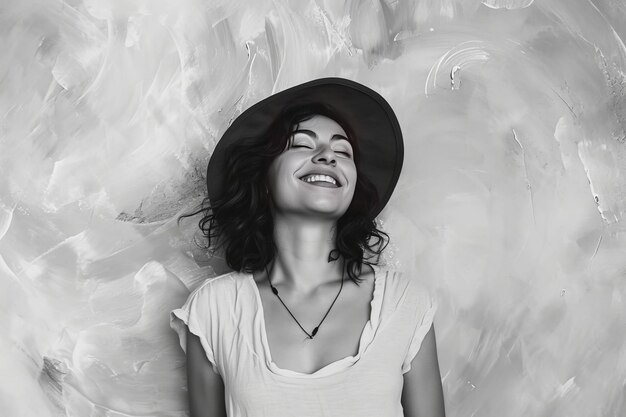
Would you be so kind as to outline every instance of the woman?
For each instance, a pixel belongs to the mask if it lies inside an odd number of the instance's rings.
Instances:
[[[389,199],[401,170],[403,152],[402,137],[397,119],[386,101],[373,91],[357,83],[339,78],[326,78],[306,83],[273,95],[247,110],[228,128],[212,155],[207,174],[209,206],[200,224],[212,246],[220,248],[233,272],[204,282],[191,295],[183,307],[172,312],[172,326],[178,333],[186,353],[191,416],[394,416],[444,416],[443,398],[432,321],[435,309],[427,293],[410,277],[375,266],[388,238],[377,228],[374,219]]]

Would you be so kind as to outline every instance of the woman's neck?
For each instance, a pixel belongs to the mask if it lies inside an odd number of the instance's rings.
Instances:
[[[272,283],[276,285],[287,285],[294,292],[309,293],[321,285],[341,280],[343,262],[340,260],[328,262],[330,251],[336,248],[335,240],[336,236],[336,220],[315,219],[280,215],[274,215],[274,239],[277,250],[275,260],[270,271]]]

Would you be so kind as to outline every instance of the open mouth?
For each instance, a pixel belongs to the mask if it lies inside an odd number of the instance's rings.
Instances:
[[[336,188],[341,187],[341,184],[334,178],[328,175],[322,174],[309,174],[311,175],[306,175],[300,178],[304,182],[315,185],[329,187],[334,187]]]

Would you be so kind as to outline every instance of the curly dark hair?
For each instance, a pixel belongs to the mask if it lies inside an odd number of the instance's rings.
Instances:
[[[351,127],[329,106],[317,103],[300,104],[283,110],[266,131],[256,137],[245,137],[230,146],[225,153],[227,170],[224,174],[224,188],[221,196],[213,201],[206,197],[198,210],[182,216],[178,219],[203,213],[198,225],[208,240],[208,247],[213,251],[222,250],[229,268],[250,273],[260,270],[274,260],[276,248],[273,238],[273,219],[270,208],[270,197],[267,192],[266,177],[271,162],[285,150],[298,124],[316,115],[328,117],[338,123],[344,130],[353,148],[355,164],[357,168],[357,181],[352,201],[346,212],[337,222],[336,247],[329,254],[328,262],[343,258],[350,279],[358,285],[361,281],[359,277],[363,264],[377,265],[390,237],[377,227],[373,213],[380,199],[375,187],[359,168],[359,149]]]

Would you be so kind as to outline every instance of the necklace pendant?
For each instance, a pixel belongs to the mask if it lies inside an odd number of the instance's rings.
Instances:
[[[312,340],[313,336],[315,336],[317,334],[319,327],[320,326],[314,328],[310,337]]]

